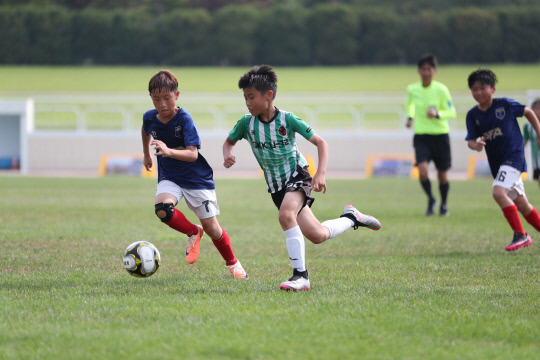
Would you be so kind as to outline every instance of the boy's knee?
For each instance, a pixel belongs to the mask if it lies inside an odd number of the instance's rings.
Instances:
[[[155,204],[155,213],[161,221],[165,223],[169,222],[172,218],[174,214],[174,204],[170,203],[157,203],[159,204]]]
[[[280,223],[283,224],[289,222],[295,218],[294,213],[289,211],[280,211],[278,217]]]

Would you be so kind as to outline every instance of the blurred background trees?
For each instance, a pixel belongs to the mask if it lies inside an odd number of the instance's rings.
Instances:
[[[535,63],[540,62],[540,47],[536,45],[540,32],[540,3],[536,0],[417,0],[413,1],[373,0],[114,0],[0,0],[0,64],[41,64],[52,65],[79,64],[126,65],[163,64],[180,66],[207,65],[245,65],[264,62],[276,65],[292,65],[412,64],[422,53],[433,52],[445,63],[498,63],[502,62]]]

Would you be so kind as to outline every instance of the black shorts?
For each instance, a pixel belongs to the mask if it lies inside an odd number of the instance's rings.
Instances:
[[[284,187],[275,193],[271,193],[272,199],[274,203],[279,210],[285,195],[287,192],[296,191],[303,191],[305,195],[304,203],[302,207],[299,212],[307,205],[307,206],[311,207],[315,199],[310,196],[312,190],[311,186],[312,178],[307,168],[297,167],[296,171],[297,173],[295,176],[291,177]]]
[[[540,173],[540,169],[533,169],[533,178],[534,180],[538,180]]]
[[[433,135],[423,134],[414,134],[413,144],[415,149],[416,165],[422,162],[428,162],[433,161],[438,171],[447,171],[451,166],[451,157],[450,140],[448,134]]]

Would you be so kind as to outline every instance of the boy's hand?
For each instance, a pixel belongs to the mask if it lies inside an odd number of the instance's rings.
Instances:
[[[483,137],[482,137],[476,141],[476,150],[479,152],[481,152],[486,144]]]
[[[323,192],[323,194],[326,192],[327,188],[324,175],[319,175],[321,174],[316,173],[313,178],[311,185],[312,189],[317,192]]]
[[[434,106],[430,106],[427,113],[427,117],[430,118],[438,118],[439,116],[439,115],[435,107]]]
[[[224,166],[225,168],[229,168],[235,164],[235,156],[233,155],[226,155],[228,156],[224,157]]]
[[[154,147],[156,156],[162,156],[167,157],[171,155],[171,150],[168,148],[166,144],[159,140],[152,140],[150,144]]]
[[[144,156],[143,163],[144,166],[146,170],[147,171],[151,172],[152,170],[153,163],[152,158],[151,156]]]
[[[405,126],[408,128],[411,128],[413,120],[413,119],[409,117],[406,122]]]

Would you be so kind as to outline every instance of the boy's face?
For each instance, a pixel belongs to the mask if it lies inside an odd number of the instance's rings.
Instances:
[[[419,73],[423,83],[426,84],[430,84],[436,72],[436,68],[427,63],[425,63],[418,67],[418,73]]]
[[[153,90],[150,95],[152,99],[153,104],[162,120],[171,119],[177,113],[176,106],[176,102],[179,96],[180,91],[171,91],[162,89],[160,90]]]
[[[493,95],[495,91],[495,87],[487,84],[483,84],[479,82],[475,82],[470,89],[473,97],[479,105],[487,105],[491,103]]]
[[[267,110],[272,102],[273,98],[273,92],[270,90],[263,94],[253,87],[243,89],[245,101],[247,107],[251,115],[256,116]]]

